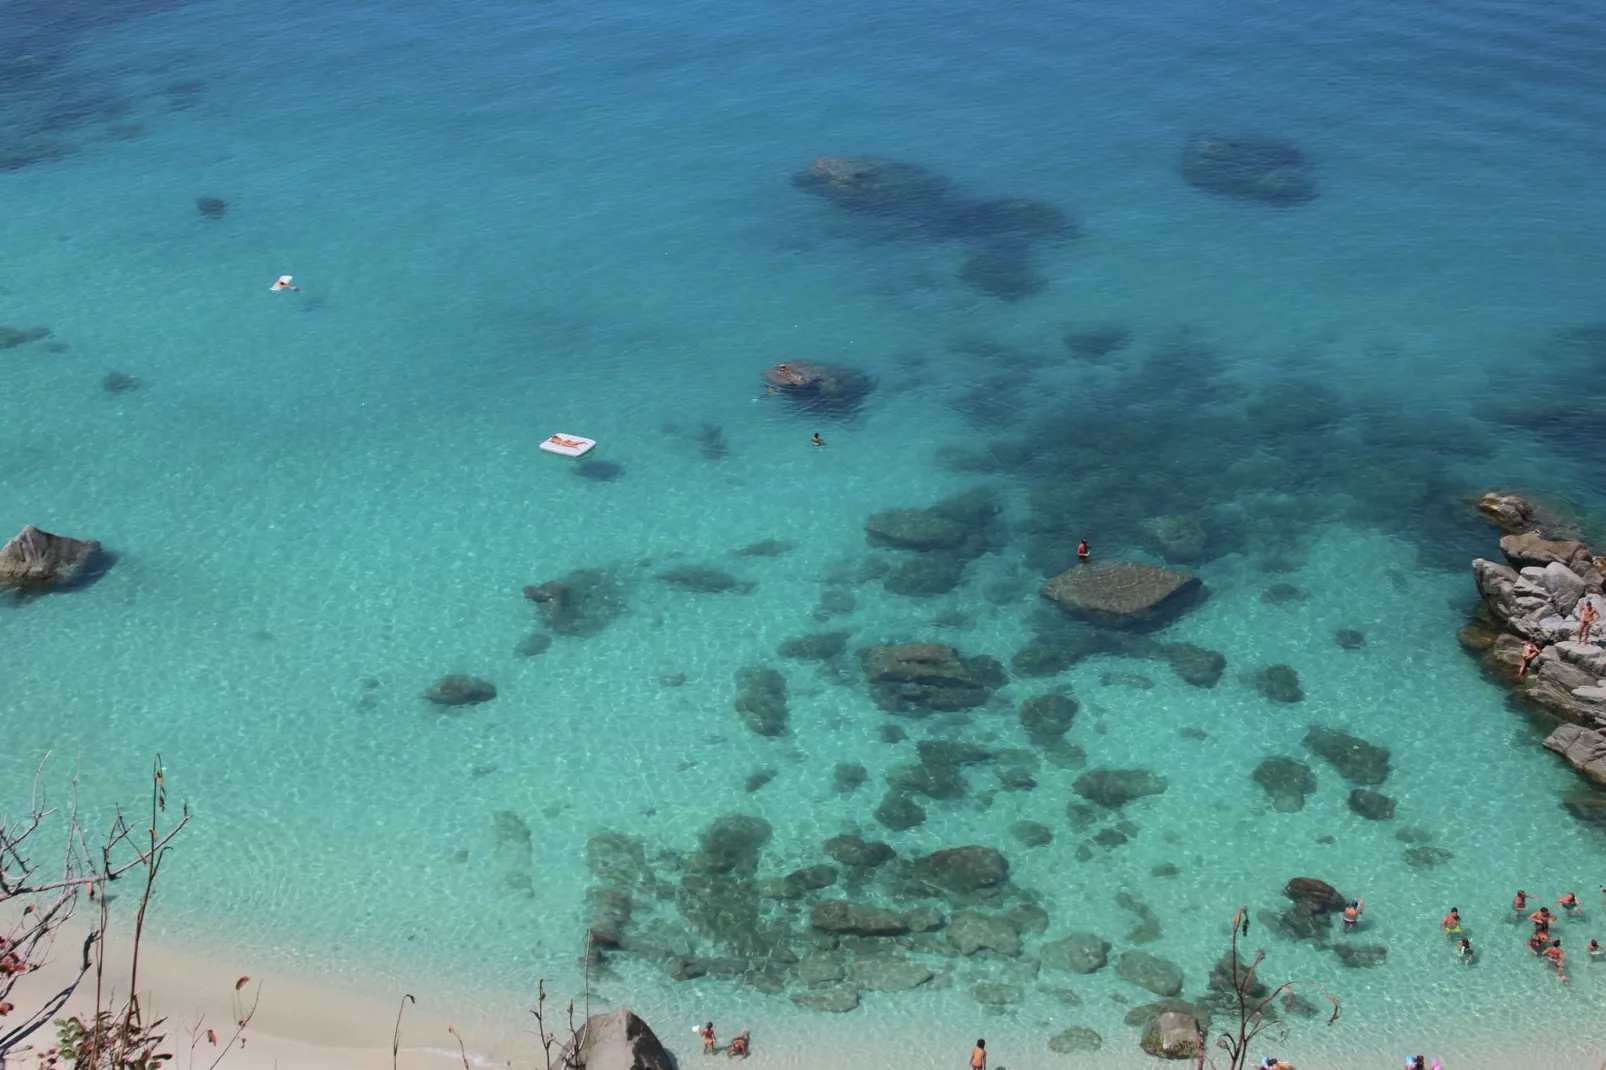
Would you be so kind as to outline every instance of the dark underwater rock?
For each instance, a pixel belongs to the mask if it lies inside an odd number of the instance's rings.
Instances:
[[[1067,695],[1050,693],[1027,699],[1021,706],[1019,715],[1022,726],[1033,743],[1040,744],[1051,744],[1064,735],[1071,725],[1078,709],[1075,699]]]
[[[1384,794],[1361,788],[1354,788],[1349,794],[1347,802],[1350,810],[1363,818],[1374,821],[1388,820],[1393,817],[1396,809],[1396,800]]]
[[[926,811],[917,803],[905,795],[889,790],[873,814],[878,823],[893,831],[904,831],[918,826],[926,820]]]
[[[841,762],[836,764],[833,773],[833,789],[840,794],[846,794],[854,792],[868,780],[868,772],[862,764]]]
[[[211,196],[196,197],[195,206],[198,212],[202,217],[214,220],[221,219],[227,214],[228,204],[224,199]]]
[[[1039,952],[1043,965],[1080,974],[1092,973],[1104,967],[1112,944],[1091,933],[1081,932],[1044,944]]]
[[[1364,633],[1356,629],[1345,628],[1336,630],[1335,640],[1340,647],[1346,650],[1355,650],[1363,648],[1366,644],[1366,638]]]
[[[497,695],[497,690],[491,682],[465,674],[452,674],[441,678],[425,692],[423,697],[432,703],[450,707],[479,704],[493,700]]]
[[[780,363],[763,371],[762,375],[771,390],[787,398],[807,413],[828,417],[847,417],[855,414],[874,387],[874,380],[861,370],[845,366],[800,360]]]
[[[976,707],[985,703],[992,687],[998,687],[992,659],[962,657],[957,649],[943,644],[902,644],[869,647],[860,651],[860,660],[876,705],[887,712],[922,715],[933,710],[952,710]]]
[[[1304,700],[1304,696],[1296,671],[1285,663],[1257,669],[1249,678],[1250,685],[1264,697],[1272,701],[1284,703],[1296,703]]]
[[[143,385],[137,378],[119,371],[112,371],[105,374],[100,381],[101,388],[108,393],[119,394],[139,389]]]
[[[1008,244],[987,247],[968,254],[957,276],[969,288],[984,295],[1011,302],[1023,300],[1040,294],[1048,288],[1048,279],[1035,269],[1028,248]]]
[[[1183,152],[1181,172],[1186,182],[1195,187],[1212,193],[1257,201],[1278,206],[1294,206],[1314,199],[1318,191],[1308,163],[1299,149],[1291,144],[1277,140],[1239,137],[1199,136],[1190,141]]]
[[[1344,732],[1316,725],[1309,729],[1303,740],[1306,747],[1333,766],[1351,784],[1366,787],[1375,787],[1385,782],[1389,774],[1390,751],[1386,748],[1380,747]]]
[[[840,656],[845,650],[850,633],[845,630],[797,636],[783,641],[777,648],[777,656],[793,659],[826,661]]]
[[[1075,793],[1107,809],[1117,809],[1137,798],[1164,793],[1169,786],[1166,778],[1150,771],[1141,769],[1098,769],[1083,773],[1072,783]]]
[[[1099,361],[1129,346],[1133,339],[1133,332],[1125,326],[1111,324],[1068,330],[1062,335],[1062,341],[1073,357],[1084,360]]]
[[[851,156],[820,156],[808,167],[793,176],[793,184],[805,192],[822,197],[847,210],[875,215],[902,217],[916,220],[933,218],[938,214],[948,195],[949,183],[939,174],[924,167],[873,157]]]
[[[722,570],[701,566],[683,566],[658,573],[657,578],[662,581],[689,591],[700,593],[721,593],[732,592],[740,594],[751,593],[756,585],[738,578]]]
[[[537,656],[548,651],[554,642],[552,636],[543,632],[531,633],[515,647],[516,653],[526,657]]]
[[[972,845],[937,851],[917,860],[914,867],[916,876],[950,892],[961,894],[998,886],[1008,881],[1009,863],[1001,853],[990,847]]]
[[[559,578],[523,588],[524,596],[538,605],[543,621],[550,630],[560,635],[581,638],[593,637],[625,612],[623,595],[618,586],[605,571],[585,568]]]
[[[839,864],[852,867],[873,867],[881,865],[896,857],[896,852],[887,844],[877,841],[869,841],[852,834],[844,834],[826,840],[822,846],[823,851]]]
[[[1296,812],[1303,809],[1306,796],[1317,788],[1316,777],[1307,765],[1292,758],[1273,756],[1265,759],[1257,766],[1252,775],[1252,779],[1265,790],[1271,798],[1274,809],[1280,812]]]
[[[789,715],[787,687],[784,676],[773,668],[745,667],[737,671],[738,694],[734,702],[734,707],[748,728],[756,734],[769,737],[785,735],[788,729]]]
[[[53,332],[48,328],[42,327],[26,329],[22,329],[0,326],[0,350],[11,349],[35,341],[51,337]]]
[[[925,554],[895,566],[883,579],[882,586],[889,593],[912,597],[930,597],[951,592],[963,582],[966,560],[938,554]]]
[[[687,868],[695,872],[713,874],[733,873],[750,876],[756,872],[760,852],[772,837],[772,826],[762,818],[744,814],[720,816],[700,835],[698,851],[687,858]]]

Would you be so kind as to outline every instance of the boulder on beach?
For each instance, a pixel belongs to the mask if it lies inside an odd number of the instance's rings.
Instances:
[[[1204,589],[1196,576],[1125,560],[1115,560],[1091,565],[1076,566],[1050,579],[1039,592],[1066,614],[1105,626],[1121,628],[1155,628],[1170,623],[1198,599]]]
[[[100,549],[100,543],[93,540],[82,540],[56,535],[28,524],[0,549],[0,587],[32,588],[37,589],[66,585],[82,577]]]
[[[676,1070],[676,1062],[644,1020],[628,1009],[620,1009],[608,1013],[591,1016],[581,1028],[579,1039],[578,1064],[589,1070]]]

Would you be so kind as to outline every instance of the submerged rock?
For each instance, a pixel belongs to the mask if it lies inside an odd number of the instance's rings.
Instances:
[[[1056,604],[1065,613],[1103,625],[1122,628],[1151,628],[1170,623],[1197,600],[1203,589],[1197,577],[1135,562],[1117,560],[1072,568],[1049,580],[1040,591],[1043,596]]]
[[[1354,788],[1349,794],[1347,802],[1351,811],[1368,820],[1380,821],[1392,818],[1396,808],[1396,800],[1384,794],[1361,788]]]
[[[1134,799],[1164,793],[1169,786],[1166,778],[1150,771],[1141,769],[1096,769],[1082,774],[1073,782],[1073,789],[1078,795],[1108,809],[1118,809]]]
[[[0,326],[0,350],[11,349],[31,342],[45,339],[51,337],[53,333],[50,329],[42,327],[22,329]]]
[[[949,183],[940,174],[923,167],[875,157],[855,156],[822,156],[793,176],[793,184],[805,192],[822,197],[847,210],[875,215],[924,219],[938,213],[949,194]]]
[[[1363,648],[1366,644],[1365,634],[1360,630],[1348,628],[1338,629],[1335,635],[1335,640],[1340,647],[1346,650],[1355,650]]]
[[[829,660],[840,656],[845,650],[850,633],[846,631],[832,631],[798,636],[783,641],[777,648],[778,657],[803,660]]]
[[[737,671],[738,694],[734,702],[734,707],[748,728],[756,734],[771,737],[784,735],[788,732],[789,713],[786,679],[775,669],[760,667],[745,667]]]
[[[1363,945],[1344,942],[1335,945],[1333,949],[1345,967],[1354,968],[1363,968],[1381,965],[1387,960],[1388,948],[1378,945]]]
[[[904,562],[896,566],[883,578],[882,586],[888,593],[911,597],[931,597],[951,592],[963,582],[966,565],[965,560],[943,555],[928,554]]]
[[[493,700],[497,695],[497,690],[491,682],[465,674],[452,674],[441,678],[424,693],[424,698],[435,704],[450,707],[479,704]]]
[[[1296,812],[1303,809],[1306,796],[1316,789],[1317,783],[1315,776],[1308,766],[1292,758],[1273,756],[1265,759],[1257,766],[1251,778],[1270,795],[1274,809],[1280,812]]]
[[[221,219],[227,214],[228,204],[224,199],[212,196],[202,196],[195,199],[195,207],[201,216],[208,219]]]
[[[1146,1053],[1160,1058],[1176,1060],[1198,1058],[1202,1051],[1200,1025],[1194,1015],[1179,1011],[1166,1011],[1161,1013],[1146,1027],[1139,1045]]]
[[[1305,698],[1296,670],[1285,664],[1277,664],[1256,670],[1249,678],[1250,685],[1264,697],[1272,701],[1286,703],[1298,703]]]
[[[1183,975],[1181,969],[1167,960],[1141,952],[1129,951],[1118,956],[1114,969],[1116,975],[1163,997],[1179,996],[1183,986]]]
[[[1021,948],[1020,932],[1005,918],[973,911],[959,911],[954,914],[947,929],[947,942],[962,955],[971,956],[982,950],[991,950],[1010,957],[1019,955]]]
[[[1192,186],[1213,193],[1258,201],[1277,206],[1293,206],[1308,202],[1316,197],[1316,184],[1306,160],[1298,148],[1288,143],[1269,139],[1213,136],[1201,136],[1190,140],[1184,151],[1181,164],[1182,177]]]
[[[544,624],[556,634],[578,638],[588,638],[600,633],[608,624],[625,613],[625,605],[622,592],[609,574],[596,568],[573,571],[561,578],[523,588],[524,596],[537,604]]]
[[[868,841],[850,833],[826,839],[823,849],[832,859],[845,866],[858,867],[873,867],[881,865],[896,857],[896,852],[887,844],[877,841]]]
[[[719,816],[699,837],[699,850],[687,859],[687,869],[698,873],[752,875],[756,870],[760,852],[772,837],[772,826],[762,818],[744,814]]]
[[[1070,1027],[1048,1039],[1047,1046],[1049,1051],[1063,1054],[1098,1051],[1102,1046],[1102,1036],[1093,1029],[1082,1027]]]
[[[790,361],[775,365],[761,373],[770,390],[785,397],[806,413],[826,417],[846,417],[855,414],[874,387],[874,380],[864,372],[852,367],[807,361]]]
[[[967,256],[959,272],[960,281],[979,293],[1005,301],[1019,301],[1040,294],[1048,288],[1048,279],[1034,268],[1028,245],[1012,243],[1003,243],[977,250]]]
[[[916,861],[914,869],[917,876],[950,892],[965,893],[997,886],[1008,881],[1009,864],[1002,854],[993,848],[975,845],[936,851]]]
[[[1061,340],[1074,358],[1091,361],[1099,361],[1129,346],[1133,338],[1133,332],[1125,326],[1110,324],[1065,331]]]
[[[790,999],[801,1006],[814,1010],[832,1013],[844,1013],[852,1011],[859,1006],[860,998],[859,990],[844,986],[791,994]]]
[[[935,976],[933,971],[922,965],[882,953],[872,957],[856,959],[849,968],[849,981],[861,990],[876,991],[908,991],[927,983]]]
[[[1075,933],[1043,945],[1039,951],[1039,956],[1044,965],[1074,973],[1084,974],[1097,971],[1106,965],[1110,943],[1092,933]]]
[[[699,566],[684,566],[659,573],[657,578],[664,582],[683,589],[699,593],[722,593],[731,592],[745,595],[755,589],[755,584],[742,580],[722,570]]]
[[[0,549],[0,587],[11,587],[39,589],[67,585],[83,577],[100,551],[100,543],[93,540],[80,540],[52,534],[28,524]]]
[[[1385,782],[1389,774],[1390,751],[1344,732],[1317,725],[1310,728],[1303,740],[1305,746],[1329,763],[1351,784],[1366,787],[1375,787]]]
[[[910,920],[906,915],[877,907],[840,900],[824,900],[813,905],[810,914],[810,926],[816,931],[867,936],[893,936],[911,932]]]
[[[1001,667],[991,658],[965,658],[953,647],[942,644],[904,644],[887,646],[872,646],[860,651],[860,660],[876,705],[887,712],[921,715],[933,710],[952,710],[976,707],[986,703],[991,688],[1003,683]]]
[[[926,820],[926,811],[917,803],[906,795],[893,791],[888,791],[876,809],[873,815],[878,823],[893,831],[904,831],[918,826]]]
[[[1079,707],[1073,697],[1061,694],[1047,694],[1033,697],[1023,703],[1020,710],[1020,722],[1032,742],[1040,745],[1051,744],[1062,737],[1071,725]]]

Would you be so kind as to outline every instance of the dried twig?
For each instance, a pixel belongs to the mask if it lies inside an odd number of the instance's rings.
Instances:
[[[399,1056],[401,1021],[407,1004],[417,1002],[413,994],[404,994],[399,1004],[393,1034],[393,1070],[397,1068]]]
[[[1248,906],[1242,906],[1235,912],[1229,957],[1237,1006],[1237,1028],[1223,1031],[1217,1035],[1215,1044],[1228,1055],[1227,1070],[1243,1070],[1247,1063],[1249,1047],[1269,1026],[1285,1034],[1287,1025],[1267,1015],[1266,1010],[1277,998],[1294,996],[1296,988],[1308,988],[1318,993],[1332,1005],[1332,1013],[1327,1023],[1330,1027],[1341,1016],[1338,999],[1315,983],[1307,980],[1295,980],[1282,983],[1261,998],[1252,995],[1256,982],[1256,972],[1265,957],[1265,951],[1259,948],[1247,967],[1242,966],[1238,946],[1240,935],[1247,937],[1250,925]],[[1201,1027],[1198,1032],[1198,1069],[1217,1066],[1207,1053],[1207,1036]]]

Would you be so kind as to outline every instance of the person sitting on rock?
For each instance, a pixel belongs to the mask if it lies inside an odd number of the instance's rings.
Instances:
[[[750,1035],[748,1029],[743,1029],[737,1036],[732,1039],[727,1049],[727,1057],[732,1058],[738,1058],[745,1059],[749,1053]]]
[[[1588,645],[1590,631],[1599,618],[1599,614],[1591,600],[1585,600],[1580,606],[1578,612],[1579,625],[1578,642],[1582,645]]]
[[[1525,641],[1522,648],[1520,665],[1517,675],[1519,679],[1525,675],[1531,661],[1539,656],[1542,649],[1531,641]]]

